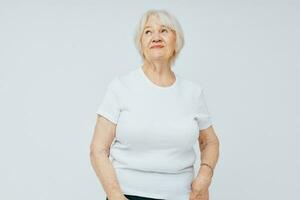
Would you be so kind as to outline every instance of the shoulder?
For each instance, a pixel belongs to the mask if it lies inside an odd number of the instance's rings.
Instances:
[[[202,92],[204,88],[201,84],[197,82],[182,76],[178,74],[176,74],[178,79],[179,79],[181,84],[180,85],[182,90],[190,93],[197,94],[203,93]]]
[[[116,90],[123,90],[125,89],[136,80],[137,70],[135,69],[130,69],[130,70],[123,72],[119,72],[112,77],[109,83],[109,87],[112,88],[114,88]]]

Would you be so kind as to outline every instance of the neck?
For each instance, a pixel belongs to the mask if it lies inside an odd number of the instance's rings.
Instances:
[[[174,72],[171,70],[171,66],[170,62],[166,61],[150,61],[145,59],[143,64],[142,67],[146,75],[155,83],[162,86],[168,86],[173,84],[176,79]]]
[[[159,75],[166,75],[171,74],[172,76],[171,66],[170,62],[166,61],[156,60],[147,60],[145,59],[143,64],[144,68],[146,71],[150,71]]]

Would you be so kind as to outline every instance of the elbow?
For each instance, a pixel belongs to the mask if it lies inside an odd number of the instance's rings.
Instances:
[[[220,143],[218,138],[217,137],[213,137],[213,138],[208,139],[210,140],[202,141],[201,147],[202,145],[202,149],[205,149],[207,147],[219,149],[219,147]]]
[[[217,138],[219,137],[216,137],[210,141],[209,140],[209,144],[219,147],[220,143],[219,139]]]
[[[219,138],[216,136],[212,142],[216,144],[217,145],[221,144],[220,143]]]
[[[106,156],[104,157],[109,157],[110,153],[110,149],[109,148],[101,147],[95,147],[91,146],[90,149],[89,155],[91,159],[95,159],[96,158]]]

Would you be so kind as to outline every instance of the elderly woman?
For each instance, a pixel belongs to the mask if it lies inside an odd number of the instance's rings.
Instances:
[[[107,195],[106,199],[113,200],[149,200],[153,199],[180,200],[209,200],[209,187],[211,183],[213,172],[219,156],[219,142],[212,125],[212,117],[207,108],[204,96],[204,89],[198,84],[186,79],[172,71],[172,66],[184,43],[183,33],[177,20],[170,14],[163,10],[150,10],[143,15],[138,27],[136,37],[136,44],[143,59],[143,64],[127,73],[117,75],[110,81],[103,99],[97,110],[97,120],[92,141],[90,147],[90,156],[92,165]],[[201,153],[201,163],[197,176],[194,176],[194,165],[196,154],[193,147],[198,139]]]

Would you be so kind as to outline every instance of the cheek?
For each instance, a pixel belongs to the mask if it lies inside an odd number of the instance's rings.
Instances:
[[[141,40],[142,42],[146,44],[147,43],[148,43],[151,38],[149,37],[151,36],[143,36]]]
[[[146,49],[148,43],[148,39],[144,39],[141,41],[141,45],[143,49]]]
[[[174,53],[172,52],[176,49],[175,48],[176,43],[172,41],[169,43],[169,47],[168,48],[171,53]]]
[[[166,40],[168,44],[170,47],[170,48],[174,48],[176,44],[176,38],[172,37],[168,37],[170,38],[166,38],[168,39]]]
[[[175,49],[176,43],[176,38],[174,38],[176,37],[172,38],[171,43],[172,41],[172,45]]]

